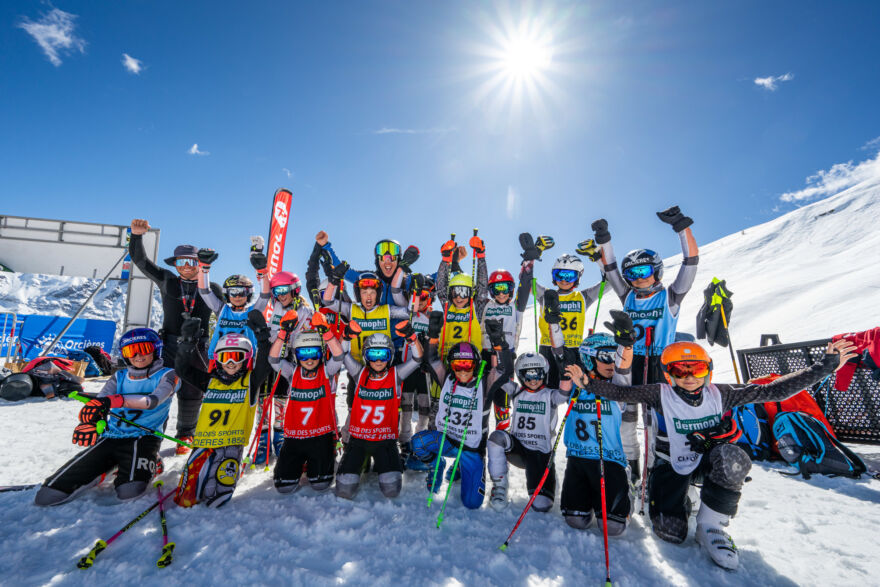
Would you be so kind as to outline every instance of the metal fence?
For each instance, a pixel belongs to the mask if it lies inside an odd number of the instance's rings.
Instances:
[[[834,375],[823,386],[820,382],[808,390],[824,412],[839,439],[852,442],[880,444],[880,382],[873,380],[868,369],[860,368],[856,371],[847,391],[840,391],[834,388]],[[824,350],[830,339],[824,339],[788,344],[778,344],[736,351],[744,381],[774,373],[783,375],[802,369],[824,357]]]

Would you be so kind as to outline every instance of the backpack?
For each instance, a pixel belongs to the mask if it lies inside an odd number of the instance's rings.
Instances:
[[[801,412],[778,412],[773,427],[773,432],[777,440],[779,452],[788,463],[796,467],[802,476],[808,480],[813,473],[833,476],[840,475],[857,478],[867,470],[864,461],[835,438],[823,424],[808,414]]]
[[[742,434],[736,443],[747,452],[753,461],[771,460],[772,456],[772,433],[766,412],[763,406],[759,404],[746,404],[732,409],[731,414]]]

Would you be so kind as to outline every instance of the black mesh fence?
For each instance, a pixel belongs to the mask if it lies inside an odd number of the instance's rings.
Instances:
[[[854,442],[880,444],[880,382],[873,380],[868,369],[858,367],[847,390],[841,391],[834,388],[834,376],[808,390],[824,412],[839,439]],[[774,373],[784,375],[804,368],[821,359],[830,338],[790,344],[779,344],[736,351],[744,381]]]

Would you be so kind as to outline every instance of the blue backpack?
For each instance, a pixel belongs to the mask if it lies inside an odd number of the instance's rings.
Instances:
[[[802,476],[808,480],[812,474],[835,476],[839,475],[857,478],[867,470],[863,460],[832,436],[822,423],[804,412],[781,412],[776,415],[773,431],[778,443],[779,452],[788,463],[796,467]]]
[[[773,439],[766,410],[759,404],[746,404],[732,409],[731,414],[742,434],[736,443],[747,452],[753,461],[771,460],[772,454],[771,444]]]

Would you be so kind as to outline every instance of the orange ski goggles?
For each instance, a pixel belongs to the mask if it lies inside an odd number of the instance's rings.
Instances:
[[[679,378],[683,378],[692,375],[698,378],[702,378],[708,376],[710,372],[709,366],[706,362],[700,361],[679,361],[667,365],[666,370],[672,377]]]
[[[127,359],[131,359],[137,355],[147,356],[152,355],[155,351],[155,345],[151,342],[137,342],[121,348],[122,356]]]

